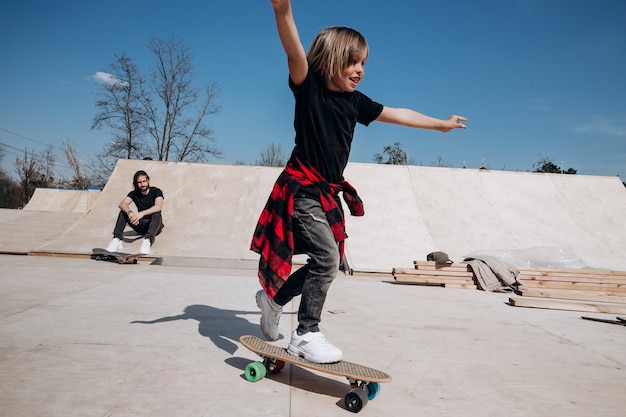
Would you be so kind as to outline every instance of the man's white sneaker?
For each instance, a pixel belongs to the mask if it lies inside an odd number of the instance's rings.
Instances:
[[[146,255],[150,253],[151,243],[149,239],[144,239],[141,244],[141,246],[139,252],[142,254]]]
[[[312,362],[319,363],[332,363],[340,361],[342,358],[342,354],[341,350],[331,344],[321,332],[310,332],[300,336],[295,329],[292,336],[290,345],[288,347],[288,352],[294,355],[300,356]]]
[[[113,238],[109,244],[106,249],[109,252],[118,252],[122,250],[123,246],[122,241],[118,238]]]
[[[263,289],[262,289],[257,292],[255,297],[257,305],[261,310],[261,317],[260,321],[261,331],[268,341],[276,341],[279,337],[279,323],[282,312],[282,307],[270,300]]]

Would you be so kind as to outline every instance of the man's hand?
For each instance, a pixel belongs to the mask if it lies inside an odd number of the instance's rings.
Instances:
[[[144,217],[139,214],[131,211],[128,212],[128,217],[130,222],[132,225],[136,225],[139,224],[139,221],[142,217]]]

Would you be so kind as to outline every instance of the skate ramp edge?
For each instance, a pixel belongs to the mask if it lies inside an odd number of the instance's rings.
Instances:
[[[36,188],[34,193],[28,203],[23,209],[27,211],[44,211],[63,212],[86,213],[92,206],[100,193],[99,189],[78,190],[70,189],[46,188]]]
[[[626,226],[622,220],[626,212],[626,190],[618,177],[550,174],[350,163],[344,176],[358,191],[365,204],[365,217],[352,217],[346,212],[347,233],[346,258],[353,271],[390,273],[393,267],[412,267],[413,260],[425,260],[428,252],[445,251],[455,263],[475,251],[506,251],[542,247],[558,247],[577,255],[586,266],[604,269],[626,270],[626,257],[619,249],[626,246]],[[45,252],[90,253],[92,248],[105,246],[111,238],[119,203],[132,188],[132,176],[139,168],[147,171],[151,178],[151,185],[162,188],[165,198],[163,213],[165,228],[154,244],[151,255],[174,263],[173,258],[236,261],[248,265],[258,261],[258,255],[249,250],[250,241],[257,221],[281,168],[153,161],[120,160],[106,185],[87,211],[63,224],[63,230],[38,242],[31,242],[32,249]],[[127,234],[124,252],[139,251],[140,237]],[[11,229],[1,222],[0,227],[11,233],[37,226],[15,217],[21,226]]]

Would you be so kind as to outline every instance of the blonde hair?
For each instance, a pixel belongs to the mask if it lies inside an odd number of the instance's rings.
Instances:
[[[367,57],[368,53],[368,46],[365,37],[355,30],[347,27],[330,27],[322,30],[314,39],[308,51],[307,56],[308,63],[312,70],[319,73],[326,79],[332,78],[335,74],[339,73],[353,63]]]

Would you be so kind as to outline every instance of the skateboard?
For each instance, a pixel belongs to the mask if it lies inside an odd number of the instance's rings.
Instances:
[[[134,264],[138,263],[138,258],[145,256],[145,255],[137,253],[138,254],[133,254],[118,252],[110,252],[105,249],[99,248],[94,248],[93,251],[92,258],[99,261],[102,260],[107,261],[116,262],[120,264],[126,264],[130,263]]]
[[[247,335],[239,337],[240,343],[245,347],[263,358],[263,362],[252,362],[245,367],[245,378],[252,383],[264,378],[269,373],[278,373],[288,363],[317,371],[347,377],[351,388],[344,398],[344,404],[349,411],[357,413],[370,401],[374,399],[380,390],[380,383],[391,382],[391,376],[383,372],[361,365],[345,361],[327,364],[315,363],[291,354],[284,348],[272,345],[254,336]]]

